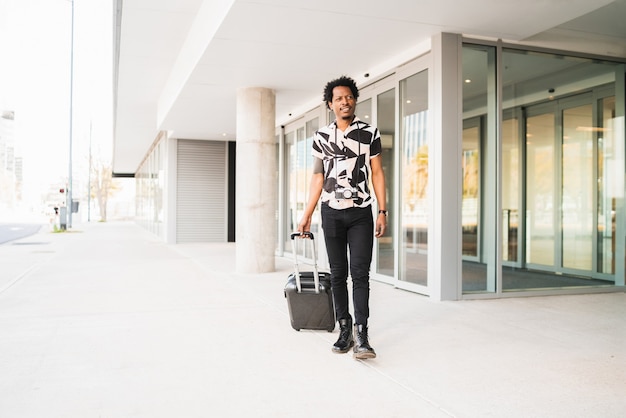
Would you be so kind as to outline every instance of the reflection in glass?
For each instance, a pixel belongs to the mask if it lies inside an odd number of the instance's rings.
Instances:
[[[607,156],[605,138],[611,142],[610,129],[605,131],[604,127],[611,124],[615,114],[612,103],[616,66],[612,63],[546,54],[505,50],[503,61],[507,70],[502,82],[510,86],[505,91],[505,102],[516,103],[526,116],[526,156],[525,173],[522,177],[526,209],[522,227],[526,230],[524,259],[519,261],[520,270],[504,270],[503,285],[505,290],[514,290],[540,288],[557,288],[605,285],[614,279],[607,275],[614,273],[614,204],[612,187],[605,185],[624,173],[618,168],[622,160],[614,160],[612,142]],[[531,78],[512,82],[522,68],[531,68],[548,88],[542,92],[538,83]],[[604,103],[608,104],[606,116],[604,110]],[[525,101],[533,102],[525,106]]]
[[[493,197],[484,192],[485,182],[489,177],[487,173],[494,172],[495,162],[487,144],[493,149],[494,139],[489,140],[488,123],[493,120],[494,115],[490,115],[487,109],[494,104],[495,94],[495,48],[487,46],[468,45],[463,48],[462,56],[463,68],[463,113],[464,125],[462,141],[462,232],[462,284],[464,292],[479,292],[492,291],[494,286],[489,284],[488,274],[491,270],[491,283],[493,283],[494,256],[488,252],[487,248],[493,248],[493,242],[481,242],[481,237],[488,236],[489,228],[494,229],[494,219],[487,219],[487,205],[494,206]],[[487,162],[491,162],[490,169]]]
[[[518,138],[519,138],[519,123],[517,117],[508,117],[503,121],[502,136],[502,223],[502,259],[504,264],[513,266],[517,266],[519,245],[518,240],[518,232],[520,224],[519,218],[520,210],[520,160],[521,156]]]
[[[554,265],[555,223],[555,215],[556,199],[554,174],[555,176],[555,143],[554,139],[555,125],[554,114],[548,113],[527,118],[527,131],[526,152],[527,156],[526,171],[526,231],[526,259],[528,263],[549,266]]]
[[[401,215],[402,247],[400,280],[427,286],[428,210],[429,206],[428,183],[428,160],[429,156],[428,135],[428,71],[423,71],[400,82],[401,124],[401,137],[402,143],[401,162]]]
[[[368,99],[358,102],[355,109],[355,115],[360,119],[368,123],[372,123],[372,99]],[[333,115],[333,121],[335,118],[334,113]]]
[[[595,193],[593,169],[593,155],[592,130],[582,128],[593,126],[592,115],[592,105],[587,105],[564,109],[563,114],[562,162],[562,198],[561,202],[562,256],[562,267],[567,268],[585,270],[591,270],[593,257],[593,194]]]
[[[305,127],[304,153],[304,167],[303,171],[305,192],[303,204],[301,210],[303,211],[308,201],[309,195],[309,183],[313,173],[313,159],[312,152],[313,138],[315,133],[319,128],[319,118],[315,118],[306,122]],[[319,210],[315,210],[312,216],[310,231],[313,232],[314,236],[319,232],[320,223],[320,214]],[[305,256],[311,258],[313,257],[311,245],[304,245]]]
[[[499,248],[501,271],[495,270],[503,286],[499,291],[605,285],[615,280],[616,264],[624,254],[616,255],[616,214],[625,209],[619,206],[624,174],[624,156],[619,154],[623,144],[616,144],[614,126],[617,118],[615,102],[615,75],[624,73],[617,64],[596,60],[504,48],[501,56],[502,114],[489,105],[490,84],[496,79],[495,55],[490,47],[466,44],[463,49],[463,208],[463,293],[491,291],[490,252]],[[498,141],[499,177],[498,202],[494,202],[493,193],[481,192],[490,171],[485,147],[490,143],[487,120],[497,116],[502,122]],[[486,233],[491,221],[487,212],[495,203],[499,203],[501,228],[496,246],[489,246],[490,233]],[[472,224],[477,224],[476,232],[472,231]],[[478,202],[474,212],[473,199]]]
[[[286,216],[288,223],[284,239],[285,251],[292,252],[290,234],[295,231],[308,201],[309,188],[313,165],[313,158],[311,153],[314,133],[319,129],[319,118],[313,118],[305,123],[305,125],[285,134],[285,151],[287,163],[287,170],[285,190],[286,190],[287,212]],[[315,235],[320,229],[319,211],[315,211],[312,218],[311,230]],[[299,245],[298,250],[304,257],[311,258],[313,253],[310,245]]]
[[[619,157],[616,153],[616,145],[614,124],[615,120],[615,96],[600,99],[599,110],[600,125],[597,131],[598,157],[598,188],[597,192],[598,196],[597,225],[597,272],[602,273],[615,274],[615,248],[616,214],[617,184],[614,167],[618,167]]]
[[[285,142],[286,168],[285,184],[286,198],[286,212],[285,217],[287,221],[287,227],[285,232],[286,236],[283,238],[285,251],[290,252],[292,251],[290,236],[291,232],[297,230],[298,218],[297,220],[296,201],[296,179],[297,175],[296,168],[297,161],[296,144],[296,135],[295,131],[285,133]]]
[[[462,170],[462,180],[463,184],[462,195],[462,252],[463,256],[477,257],[478,253],[479,209],[480,171],[480,130],[479,126],[472,126],[463,129]]]
[[[139,167],[135,176],[136,180],[136,192],[137,196],[136,205],[136,217],[138,223],[153,233],[159,236],[164,237],[165,232],[163,228],[164,217],[163,202],[163,188],[165,183],[164,172],[164,148],[163,139],[159,141]]]
[[[388,226],[384,236],[376,240],[377,250],[377,254],[376,273],[383,274],[389,276],[394,277],[395,273],[394,268],[394,230],[393,228],[396,212],[391,206],[394,201],[393,191],[394,159],[395,127],[395,89],[391,89],[377,96],[377,119],[376,124],[381,134],[382,150],[382,163],[385,174],[386,186],[386,201],[384,203],[389,213],[387,221]],[[379,207],[383,207],[379,202]]]

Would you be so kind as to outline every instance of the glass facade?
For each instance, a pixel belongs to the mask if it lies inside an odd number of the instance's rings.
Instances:
[[[285,203],[286,207],[285,216],[285,220],[287,224],[285,232],[285,236],[283,236],[285,250],[290,251],[291,245],[290,234],[297,230],[298,219],[297,206],[297,169],[296,171],[297,162],[296,131],[292,131],[285,134],[285,159],[286,171],[285,182],[284,186],[285,190]]]
[[[616,114],[616,74],[623,74],[622,66],[611,62],[492,46],[466,44],[463,48],[463,74],[462,227],[463,293],[542,290],[614,285],[618,272],[615,268],[615,236],[623,191],[615,187],[615,180],[624,177],[624,155],[616,152],[615,136]]]
[[[285,198],[286,214],[285,219],[286,223],[284,237],[284,251],[292,252],[292,244],[289,235],[296,230],[308,200],[309,186],[313,168],[313,158],[311,152],[314,132],[319,129],[319,117],[310,117],[304,122],[288,127],[285,133],[285,166],[287,171],[283,187]],[[316,237],[319,232],[320,224],[319,214],[317,210],[312,217],[311,231]],[[311,257],[311,246],[307,245],[299,246],[302,256]]]
[[[487,199],[494,187],[493,180],[496,168],[494,157],[494,146],[496,142],[494,124],[495,120],[496,86],[495,72],[496,64],[494,47],[470,46],[463,47],[462,56],[463,74],[462,78],[463,92],[463,121],[461,158],[462,180],[461,200],[462,270],[463,291],[493,291],[495,287],[495,262],[493,240],[497,224],[494,220],[495,206],[495,199]]]
[[[165,233],[164,228],[164,199],[165,169],[164,165],[165,147],[164,141],[161,139],[156,144],[144,160],[135,175],[136,185],[136,219],[138,223],[156,235],[163,238]]]
[[[498,296],[511,292],[531,294],[624,284],[625,269],[624,244],[618,238],[626,232],[624,216],[624,137],[623,133],[624,103],[624,64],[606,61],[524,50],[495,43],[461,43],[459,68],[460,108],[433,108],[433,63],[425,55],[379,81],[362,88],[356,114],[379,128],[383,146],[383,162],[387,183],[388,233],[375,243],[372,276],[377,279],[427,295],[446,286],[446,297],[468,298]],[[313,132],[334,117],[322,106],[287,126],[284,132],[284,209],[285,250],[289,251],[288,233],[295,228],[307,201],[311,170],[310,151]],[[455,146],[459,154],[458,189],[438,190],[432,180],[443,171],[449,174],[451,158],[443,158],[445,168],[434,165],[438,141],[455,141],[455,137],[438,138],[435,130],[439,113],[449,116],[458,114],[459,128]],[[438,219],[442,215],[434,210],[438,203],[457,202],[458,219]],[[459,234],[442,239],[434,225],[454,223]],[[438,277],[441,266],[457,264],[459,269],[450,269],[445,277]],[[315,212],[312,229],[320,231],[319,212]],[[446,241],[446,247],[433,252],[435,247]],[[448,246],[457,241],[458,252]],[[435,191],[445,197],[432,198]],[[449,142],[443,150],[452,149]]]
[[[386,201],[384,205],[389,213],[387,221],[388,227],[384,237],[375,240],[374,257],[371,270],[381,280],[394,282],[399,275],[407,283],[427,285],[427,247],[429,198],[428,193],[428,70],[403,79],[388,80],[372,89],[363,88],[355,113],[361,119],[378,127],[381,136],[383,168],[386,176]],[[289,233],[296,227],[308,198],[308,190],[312,165],[311,149],[313,134],[320,127],[319,117],[310,116],[285,128],[284,150],[286,175],[284,187],[285,193],[287,225],[283,239],[285,251],[290,252]],[[405,153],[405,158],[400,162],[403,186],[397,188],[395,182],[397,154],[401,152]],[[321,229],[321,220],[317,210],[314,214],[311,230],[315,233]],[[396,237],[398,221],[401,229],[402,243],[398,244]],[[329,112],[325,112],[327,119],[324,123],[332,121],[335,117]],[[401,139],[396,135],[398,119],[402,120],[400,125]],[[401,110],[397,109],[397,91],[400,91]],[[398,189],[401,196],[395,196]],[[311,256],[305,251],[303,256]],[[396,265],[401,265],[398,273]],[[401,250],[396,249],[398,245],[402,246]],[[402,202],[398,207],[398,199]]]
[[[428,249],[429,197],[429,157],[428,112],[428,71],[426,70],[400,81],[400,103],[401,137],[402,145],[400,166],[401,178],[401,195],[400,228],[402,236],[399,279],[403,281],[426,286],[428,279],[427,259]]]
[[[396,214],[395,210],[391,210],[395,200],[393,176],[395,171],[395,152],[396,134],[395,130],[396,112],[396,89],[393,88],[376,95],[377,121],[376,125],[380,131],[382,147],[382,163],[385,174],[386,190],[386,201],[384,207],[388,209],[388,216],[387,220],[388,226],[387,230],[384,236],[375,241],[376,269],[376,273],[387,276],[391,278],[395,277],[395,232],[393,225],[395,224]],[[379,208],[383,207],[379,202]]]

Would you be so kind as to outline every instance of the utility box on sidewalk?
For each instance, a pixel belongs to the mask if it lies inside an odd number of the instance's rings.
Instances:
[[[66,230],[67,228],[67,208],[65,207],[60,207],[59,210],[59,226],[60,230]]]

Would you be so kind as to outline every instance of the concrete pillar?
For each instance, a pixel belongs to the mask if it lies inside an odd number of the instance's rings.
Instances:
[[[275,251],[277,240],[277,227],[276,212],[278,204],[277,187],[277,146],[275,138],[275,95],[273,90],[265,88],[241,88],[237,90],[236,189],[236,272],[241,273],[262,273],[275,271]]]
[[[433,153],[431,158],[433,178],[428,180],[433,184],[432,193],[434,215],[429,228],[428,259],[428,285],[431,299],[438,301],[460,299],[462,294],[461,279],[462,267],[461,252],[461,224],[461,201],[462,179],[461,170],[462,140],[462,89],[460,76],[462,40],[461,34],[440,33],[432,37],[432,68],[429,73],[432,96],[429,109],[432,113],[433,125],[433,147],[428,149]]]

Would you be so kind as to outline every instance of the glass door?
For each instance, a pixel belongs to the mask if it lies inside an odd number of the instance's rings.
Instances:
[[[405,283],[427,287],[428,283],[428,230],[430,209],[429,182],[429,129],[428,70],[424,70],[400,80],[400,137],[401,145],[399,166],[400,172],[399,177],[401,181],[399,221],[400,235],[400,255],[398,278],[400,287]]]
[[[526,123],[526,246],[526,261],[528,265],[535,265],[553,269],[555,262],[557,230],[557,210],[558,206],[556,176],[557,171],[556,143],[555,139],[556,125],[554,110],[548,109],[545,111],[528,117]]]
[[[480,162],[481,156],[481,118],[475,118],[464,121],[462,144],[462,154],[461,159],[462,177],[462,255],[464,260],[480,261],[479,257],[480,251],[479,247],[481,226],[480,221],[480,214],[481,166]]]
[[[298,224],[308,201],[310,180],[312,175],[313,159],[311,152],[314,133],[320,128],[320,112],[316,110],[306,115],[306,117],[285,127],[285,144],[284,148],[285,158],[284,194],[285,198],[284,223],[285,236],[283,238],[285,252],[292,252],[292,244],[290,238],[291,233],[297,230]],[[311,230],[315,234],[318,247],[320,242],[317,238],[321,223],[318,209],[313,214]],[[299,245],[300,256],[307,258],[312,258],[312,250],[310,245]]]
[[[562,152],[561,177],[561,215],[560,222],[562,242],[562,257],[561,264],[564,269],[589,271],[593,270],[594,200],[594,157],[593,133],[591,129],[581,129],[585,127],[593,127],[592,103],[566,108],[561,111],[563,130],[561,148]]]
[[[373,206],[373,216],[377,216],[376,211],[378,207],[385,207],[389,213],[387,221],[388,226],[384,236],[375,240],[373,256],[372,271],[376,273],[377,279],[387,282],[394,281],[395,265],[394,222],[396,218],[396,212],[394,208],[395,194],[393,178],[395,167],[395,150],[396,92],[394,80],[383,80],[363,89],[360,93],[363,98],[357,103],[356,115],[362,120],[377,127],[381,136],[383,169],[385,173],[386,187],[386,202],[378,203]]]
[[[298,220],[297,199],[297,187],[298,183],[297,178],[297,139],[298,129],[286,130],[285,137],[285,168],[286,174],[284,178],[285,211],[284,228],[285,234],[282,238],[284,241],[284,248],[286,252],[292,252],[292,246],[290,238],[290,234],[297,229]]]
[[[612,275],[616,274],[616,233],[617,197],[619,193],[619,182],[615,173],[616,169],[621,166],[621,158],[616,138],[616,103],[615,96],[608,96],[600,99],[598,105],[599,122],[597,131],[597,159],[598,163],[597,180],[597,249],[596,253],[597,261],[596,272]]]
[[[615,120],[615,96],[604,95],[600,92],[588,93],[523,108],[509,109],[503,113],[501,159],[501,188],[502,216],[501,221],[502,287],[504,291],[608,285],[616,271],[616,213],[618,188],[615,177],[621,162],[613,128]],[[476,277],[484,277],[485,273],[481,263],[483,223],[487,222],[482,209],[485,197],[481,195],[484,172],[484,132],[482,116],[464,120],[462,164],[462,203],[464,291],[482,290]]]
[[[523,248],[520,244],[521,210],[521,166],[522,162],[521,143],[522,134],[519,121],[520,117],[519,111],[505,111],[502,126],[502,149],[501,153],[502,169],[502,189],[501,193],[502,211],[502,265],[510,267],[521,267],[521,252]]]
[[[380,132],[382,145],[382,163],[385,174],[386,188],[386,201],[383,206],[388,210],[387,229],[384,236],[376,240],[375,259],[376,273],[387,276],[391,279],[395,276],[395,231],[393,227],[397,216],[394,204],[395,200],[395,191],[393,187],[393,180],[395,173],[395,153],[396,133],[395,127],[396,115],[396,88],[391,88],[384,91],[376,96],[377,109],[376,116],[376,123]]]
[[[606,168],[614,166],[613,139],[610,130],[603,127],[612,122],[614,99],[610,97],[596,100],[591,93],[528,108],[525,125],[526,130],[525,199],[525,267],[532,271],[520,280],[505,280],[505,288],[552,287],[584,286],[603,284],[588,279],[609,279],[614,272],[615,212],[615,198],[611,180],[607,177]],[[553,273],[549,276],[531,272]]]
[[[464,294],[515,291],[550,291],[571,288],[624,285],[624,257],[626,222],[623,214],[624,174],[623,105],[623,88],[624,66],[616,63],[506,48],[499,55],[495,46],[467,44],[463,46],[463,83],[462,218],[462,290]]]
[[[527,121],[526,204],[526,257],[528,266],[561,273],[575,270],[592,271],[593,238],[594,165],[594,149],[591,131],[579,128],[593,126],[592,107],[590,100],[583,100],[588,103],[542,106],[537,114],[531,109]]]

